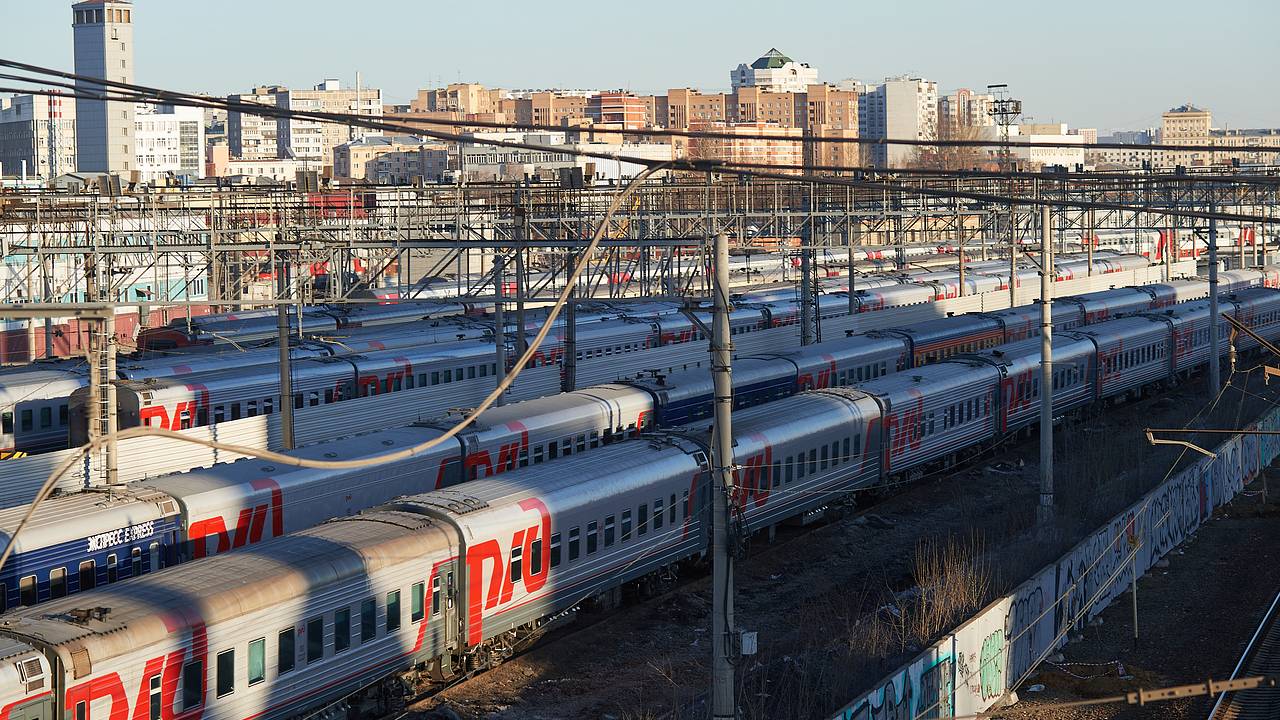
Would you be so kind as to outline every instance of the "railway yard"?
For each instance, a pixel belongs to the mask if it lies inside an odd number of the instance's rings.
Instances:
[[[333,192],[183,189],[145,199],[35,192],[0,196],[5,265],[0,380],[0,706],[40,715],[59,692],[68,712],[142,718],[144,706],[220,717],[397,718],[705,718],[727,686],[742,718],[946,717],[991,709],[1011,717],[1146,717],[1112,705],[1064,711],[1053,704],[1230,675],[1245,648],[1277,589],[1247,566],[1270,562],[1278,532],[1264,486],[1271,459],[1280,322],[1275,176],[1223,178],[1016,174],[862,179],[845,184],[742,177],[584,188],[493,185]],[[1203,716],[1213,704],[1204,698],[1160,705],[1160,717]],[[1197,483],[1148,521],[1143,513],[1190,472]],[[1140,641],[1131,638],[1129,580],[1137,583]],[[964,643],[998,614],[978,653]],[[1094,553],[1084,570],[1063,559]]]

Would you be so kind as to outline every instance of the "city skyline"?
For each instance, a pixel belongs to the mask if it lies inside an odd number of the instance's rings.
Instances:
[[[1036,7],[1007,7],[994,16],[931,1],[877,8],[826,8],[817,3],[790,3],[785,15],[729,35],[706,32],[726,8],[658,2],[633,18],[596,6],[570,2],[555,12],[494,12],[494,7],[454,7],[433,14],[410,2],[388,1],[369,11],[370,37],[353,41],[347,34],[352,22],[333,22],[346,7],[330,0],[265,5],[228,0],[217,14],[199,17],[200,35],[183,30],[195,18],[185,4],[138,2],[137,82],[222,96],[268,82],[306,88],[330,76],[351,84],[358,70],[369,85],[382,88],[388,103],[407,103],[417,89],[462,81],[504,88],[552,87],[621,88],[647,93],[688,86],[710,91],[728,88],[730,70],[773,47],[817,68],[824,83],[853,78],[871,82],[903,73],[937,81],[940,92],[1007,82],[1035,121],[1064,121],[1105,131],[1159,126],[1160,112],[1188,101],[1210,109],[1222,127],[1273,127],[1280,112],[1280,99],[1274,94],[1241,92],[1246,87],[1265,87],[1278,65],[1264,30],[1280,18],[1280,7],[1250,0],[1217,3],[1216,12],[1252,20],[1226,29],[1186,20],[1189,3],[1162,3],[1159,17],[1130,6],[1117,7],[1089,0],[1058,16]],[[7,40],[5,56],[17,60],[71,69],[71,16],[65,3],[7,5],[0,13],[10,26],[40,29]],[[174,63],[173,55],[184,52],[222,53],[217,62]],[[751,15],[778,9],[769,3],[749,2],[733,5],[734,16]],[[681,52],[652,52],[638,41],[648,32]],[[518,34],[490,26],[492,17],[518,17]],[[1185,34],[1194,30],[1201,52],[1186,52]],[[422,21],[388,24],[377,20],[380,14]],[[990,52],[992,38],[1008,38],[1004,53]],[[671,24],[670,13],[679,11],[685,19]],[[421,68],[404,58],[422,55]],[[504,52],[485,52],[485,43]],[[512,56],[533,60],[513,64]],[[626,35],[616,31],[626,19]]]

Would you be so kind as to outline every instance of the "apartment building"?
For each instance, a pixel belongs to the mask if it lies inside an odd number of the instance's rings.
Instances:
[[[26,175],[48,180],[76,169],[76,103],[74,99],[39,95],[17,95],[10,98],[0,98],[0,175]]]
[[[333,149],[343,143],[381,133],[373,130],[330,123],[324,123],[303,119],[292,118],[279,120],[277,127],[278,157],[319,161],[328,167],[333,165]],[[355,114],[377,118],[383,117],[383,94],[380,89],[363,87],[344,89],[339,81],[330,79],[322,82],[310,90],[297,90],[287,89],[276,95],[277,106],[282,109]]]
[[[227,116],[227,133],[230,152],[234,158],[249,160],[274,159],[279,155],[277,118],[237,112],[229,112]],[[227,100],[233,103],[251,104],[275,107],[277,103],[277,96],[288,90],[282,86],[260,86],[247,93],[228,95]]]

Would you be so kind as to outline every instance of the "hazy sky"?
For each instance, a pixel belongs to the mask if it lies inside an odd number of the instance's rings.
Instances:
[[[351,83],[359,70],[366,84],[382,88],[387,102],[407,102],[418,88],[464,80],[499,87],[627,88],[644,93],[686,86],[711,90],[728,88],[728,71],[774,47],[817,68],[827,82],[852,77],[871,82],[902,73],[937,80],[941,92],[1007,82],[1034,121],[1064,121],[1076,126],[1121,129],[1157,126],[1162,111],[1187,101],[1212,109],[1216,126],[1280,127],[1280,0],[1100,0],[996,2],[945,0],[708,0],[580,1],[300,0],[135,0],[137,83],[223,95],[271,82],[304,88],[330,76]],[[0,0],[0,57],[72,69],[70,0]]]

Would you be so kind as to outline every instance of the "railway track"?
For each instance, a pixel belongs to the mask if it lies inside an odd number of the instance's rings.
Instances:
[[[1230,679],[1261,676],[1274,677],[1280,674],[1280,593],[1278,593],[1268,609],[1234,669]],[[1209,715],[1209,720],[1260,720],[1280,717],[1280,687],[1259,687],[1251,689],[1225,692],[1219,695]]]

